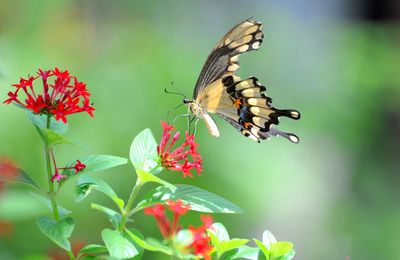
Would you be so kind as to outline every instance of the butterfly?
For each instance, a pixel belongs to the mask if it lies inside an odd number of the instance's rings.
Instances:
[[[217,125],[209,113],[214,113],[228,122],[244,135],[258,142],[262,139],[269,139],[270,136],[281,136],[286,138],[294,143],[298,143],[299,139],[295,134],[283,132],[275,128],[273,125],[278,125],[280,116],[288,117],[294,119],[300,119],[300,114],[297,110],[289,109],[278,109],[272,106],[272,99],[265,94],[266,88],[261,84],[256,77],[250,77],[243,80],[235,74],[239,68],[239,63],[238,59],[240,54],[246,52],[254,50],[258,50],[263,40],[262,24],[248,19],[233,27],[217,44],[208,57],[197,81],[194,91],[192,100],[184,98],[184,103],[188,105],[190,110],[196,119],[203,119],[210,134],[215,137],[219,137],[219,131]]]

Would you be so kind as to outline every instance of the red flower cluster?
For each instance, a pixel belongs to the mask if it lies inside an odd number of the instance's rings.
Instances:
[[[178,224],[179,218],[187,212],[191,208],[187,205],[183,204],[181,200],[175,201],[171,200],[167,202],[168,208],[173,214],[173,221],[172,225],[166,216],[165,211],[165,205],[160,203],[153,206],[144,209],[144,213],[148,215],[153,215],[155,218],[160,231],[165,238],[172,240],[181,228]],[[210,254],[213,248],[210,244],[210,238],[207,234],[207,230],[212,224],[212,217],[208,215],[202,215],[201,220],[203,221],[203,225],[197,228],[192,226],[189,227],[189,231],[192,233],[193,241],[187,248],[188,252],[193,254],[199,257],[202,257],[207,260],[211,258]]]
[[[202,160],[200,154],[196,150],[198,145],[194,139],[194,135],[190,135],[186,131],[186,139],[184,143],[171,152],[172,147],[179,138],[180,136],[180,132],[176,132],[173,136],[170,142],[171,134],[175,127],[164,122],[161,122],[163,129],[162,137],[159,145],[157,149],[158,154],[161,159],[161,163],[163,168],[170,170],[177,171],[181,171],[184,177],[188,176],[193,177],[191,170],[195,169],[198,175],[201,176],[202,166]],[[189,162],[189,154],[192,160]]]
[[[94,109],[90,103],[89,98],[90,94],[86,89],[86,84],[78,81],[76,77],[70,75],[68,71],[60,71],[57,67],[53,70],[42,71],[40,68],[37,77],[30,76],[28,79],[21,78],[19,83],[13,85],[17,89],[13,92],[8,93],[9,98],[3,102],[8,105],[13,102],[31,111],[36,114],[46,114],[50,116],[54,116],[56,120],[61,120],[66,124],[68,115],[81,112],[87,112],[92,118]],[[34,93],[34,82],[40,78],[43,85],[43,90],[41,94]],[[22,100],[18,97],[22,90],[25,93],[26,97],[25,101],[20,101]]]
[[[192,226],[189,227],[189,230],[192,232],[193,236],[193,241],[191,245],[188,247],[193,248],[195,256],[203,256],[205,260],[206,259],[210,259],[210,253],[214,247],[210,245],[210,238],[207,234],[206,230],[211,227],[213,221],[211,216],[209,215],[203,215],[202,214],[201,219],[203,221],[203,225],[197,228]]]
[[[84,165],[80,160],[77,160],[76,164],[74,166],[62,168],[58,168],[55,166],[55,174],[54,174],[51,179],[53,183],[56,179],[56,181],[60,182],[60,180],[66,177],[66,175],[60,174],[59,171],[60,170],[75,169],[75,174],[76,174],[81,171],[85,169],[86,167],[85,163]],[[52,155],[53,157],[53,163],[55,164],[54,155]]]
[[[165,214],[165,207],[163,204],[159,203],[153,206],[154,207],[149,207],[144,209],[144,213],[148,215],[153,215],[162,234],[165,238],[170,239],[178,232],[180,228],[178,225],[178,223],[180,216],[185,214],[191,208],[187,205],[184,205],[181,200],[175,201],[170,200],[167,202],[170,211],[174,213],[173,220],[173,224],[171,225]]]

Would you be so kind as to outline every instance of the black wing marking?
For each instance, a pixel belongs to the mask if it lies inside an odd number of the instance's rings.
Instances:
[[[227,76],[222,81],[226,89],[227,94],[229,95],[232,101],[232,107],[235,109],[227,110],[226,109],[216,110],[216,113],[231,124],[244,135],[258,142],[262,139],[267,139],[271,136],[281,136],[295,143],[299,143],[299,139],[295,134],[283,132],[271,126],[274,125],[278,125],[280,116],[288,117],[292,119],[300,119],[300,114],[297,110],[289,109],[278,109],[272,106],[272,99],[265,94],[266,88],[259,83],[257,78],[251,77],[245,80],[241,80],[237,77]]]
[[[208,57],[203,67],[195,87],[193,97],[195,99],[199,93],[208,85],[218,79],[224,76],[234,74],[239,67],[238,56],[241,53],[253,50],[257,50],[262,42],[264,35],[262,31],[262,24],[251,20],[245,20],[234,27],[219,41],[217,45],[212,51]]]

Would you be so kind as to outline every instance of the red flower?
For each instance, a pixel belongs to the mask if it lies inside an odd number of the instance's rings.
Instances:
[[[171,149],[176,142],[180,136],[180,132],[175,133],[170,142],[171,135],[174,127],[164,122],[161,122],[163,128],[163,132],[160,143],[157,148],[158,155],[161,159],[161,165],[166,169],[176,171],[181,171],[184,177],[188,176],[193,177],[191,170],[195,169],[198,175],[200,176],[202,171],[201,156],[197,151],[196,148],[198,145],[194,139],[194,135],[190,135],[186,132],[186,141],[174,150]]]
[[[164,205],[159,203],[152,207],[146,208],[144,209],[144,213],[148,215],[153,215],[156,220],[159,229],[162,235],[166,238],[170,238],[172,234],[171,227],[170,223],[165,214],[165,209]]]
[[[172,230],[175,230],[175,234],[177,232],[179,228],[178,223],[180,216],[186,214],[186,213],[190,208],[190,206],[183,204],[184,203],[180,200],[174,201],[170,200],[166,202],[169,207],[169,210],[174,213],[173,217],[173,221]]]
[[[33,98],[32,96],[28,96],[27,100],[26,98],[26,103],[25,108],[26,108],[30,110],[35,113],[39,113],[47,106],[43,99],[42,95],[38,95],[37,98]]]
[[[148,215],[153,215],[155,218],[158,226],[163,236],[170,240],[174,240],[175,236],[180,229],[178,223],[180,216],[184,215],[190,208],[189,206],[184,204],[181,200],[175,201],[169,200],[167,202],[168,208],[174,215],[174,221],[172,226],[165,213],[166,207],[160,203],[148,208],[144,208],[144,213]],[[210,255],[213,247],[210,243],[210,238],[207,234],[207,230],[212,224],[212,217],[208,215],[202,215],[201,220],[203,221],[203,225],[197,228],[192,226],[189,227],[189,230],[192,234],[193,240],[191,244],[185,248],[184,253],[192,253],[198,257],[202,257],[207,260],[211,259]]]
[[[186,213],[190,208],[190,206],[189,205],[185,205],[181,200],[174,201],[172,200],[168,200],[167,203],[171,212],[173,212],[178,215],[182,215],[186,214]]]
[[[175,201],[171,200],[167,201],[168,209],[174,214],[173,218],[173,222],[172,226],[165,213],[165,206],[160,203],[153,205],[155,206],[149,207],[144,209],[144,213],[148,215],[153,215],[162,234],[165,238],[169,239],[176,235],[180,228],[178,225],[179,218],[187,212],[191,208],[187,205],[183,204],[183,202],[179,200]]]
[[[211,259],[211,258],[210,254],[213,248],[213,247],[210,243],[210,238],[207,234],[206,230],[212,225],[212,217],[208,215],[203,215],[202,214],[201,219],[203,221],[203,225],[197,228],[190,226],[189,229],[192,233],[193,237],[193,241],[189,246],[189,248],[193,249],[195,255],[200,257],[200,256],[207,260],[207,259]]]
[[[77,160],[77,163],[72,167],[77,171],[74,173],[77,173],[81,171],[86,168],[86,165],[84,164],[79,160]]]
[[[52,182],[57,181],[59,182],[66,177],[66,175],[60,174],[57,168],[55,169],[55,173],[52,177],[51,180]]]
[[[69,170],[74,169],[76,174],[80,172],[86,168],[86,165],[79,160],[77,160],[75,165],[70,167],[60,168],[56,168],[55,170],[57,175],[58,171],[59,170]],[[62,175],[58,174],[61,179],[67,176],[66,175]],[[53,178],[56,178],[54,175]],[[56,179],[59,181],[60,179]]]
[[[54,115],[56,120],[62,120],[65,124],[67,121],[66,116],[68,112],[67,110],[67,106],[63,103],[59,102],[58,104],[54,105],[50,112]]]
[[[60,71],[57,67],[53,70],[44,71],[39,68],[38,76],[25,79],[21,78],[19,83],[13,85],[17,89],[13,92],[8,93],[9,98],[3,102],[7,104],[14,102],[36,114],[45,114],[50,116],[54,116],[56,120],[62,120],[65,124],[67,121],[67,116],[74,113],[87,112],[92,118],[94,109],[89,100],[90,94],[86,89],[86,84],[78,81],[76,77],[70,75],[69,71]],[[43,87],[42,94],[35,93],[34,86],[35,81],[40,78]],[[18,97],[22,90],[25,94],[25,99]]]

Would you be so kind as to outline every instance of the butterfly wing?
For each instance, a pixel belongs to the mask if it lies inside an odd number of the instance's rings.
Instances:
[[[262,24],[254,21],[245,20],[232,28],[217,44],[208,57],[203,67],[195,87],[193,96],[195,100],[199,93],[203,91],[207,86],[218,79],[228,75],[232,75],[239,69],[238,55],[241,53],[258,49],[264,36],[262,29]]]
[[[201,72],[194,91],[194,98],[191,109],[194,114],[199,117],[204,119],[210,134],[217,137],[219,134],[217,126],[208,113],[215,113],[224,119],[232,125],[244,135],[256,141],[263,139],[267,139],[271,136],[282,136],[295,143],[299,141],[298,137],[294,134],[282,132],[272,126],[279,124],[279,118],[283,116],[295,119],[300,119],[300,114],[298,111],[291,109],[280,110],[272,106],[272,99],[265,94],[266,88],[259,83],[256,77],[252,77],[243,81],[235,74],[239,67],[238,58],[239,54],[245,52],[258,49],[263,39],[262,25],[256,21],[245,20],[234,27],[221,39],[209,56]]]

